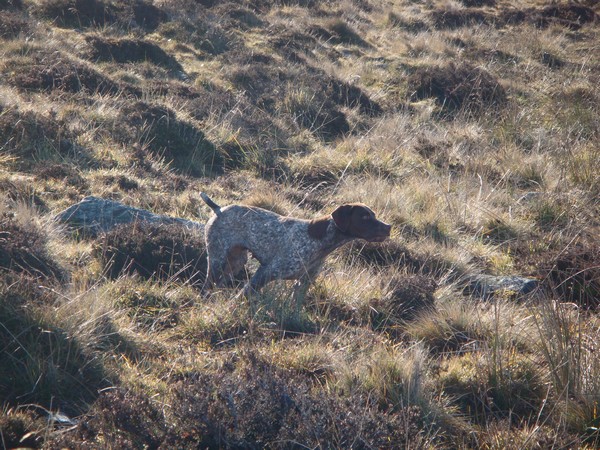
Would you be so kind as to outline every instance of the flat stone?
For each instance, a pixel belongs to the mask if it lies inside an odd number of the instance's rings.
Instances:
[[[90,236],[96,236],[100,233],[106,232],[119,225],[139,221],[143,221],[153,223],[176,224],[180,224],[192,229],[197,229],[203,232],[204,228],[204,224],[189,220],[162,215],[155,214],[149,211],[128,206],[116,201],[90,196],[85,198],[80,202],[57,214],[56,220],[67,225],[74,230]]]
[[[539,285],[539,281],[535,279],[518,276],[498,276],[479,274],[470,276],[464,289],[465,294],[486,299],[490,298],[499,293],[510,294],[514,296],[522,296],[532,293]]]

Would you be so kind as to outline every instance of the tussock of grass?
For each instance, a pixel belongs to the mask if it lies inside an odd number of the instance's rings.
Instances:
[[[78,329],[68,327],[66,322],[45,309],[45,302],[56,302],[56,297],[49,288],[39,287],[34,280],[3,273],[0,282],[0,305],[2,320],[0,324],[0,337],[4,347],[0,363],[3,384],[0,394],[5,402],[18,402],[39,404],[46,408],[59,408],[70,413],[80,412],[97,396],[97,390],[107,386],[106,371],[96,352],[86,347],[86,342],[77,338]],[[41,303],[37,305],[31,303],[31,298],[36,298]]]
[[[476,113],[485,109],[502,108],[507,102],[505,89],[493,76],[483,69],[465,63],[458,65],[450,62],[450,65],[418,68],[408,81],[411,94],[417,100],[429,97],[435,97],[443,112],[451,113],[457,110],[462,110],[468,113]]]
[[[177,61],[163,50],[157,45],[143,40],[125,39],[105,39],[99,36],[87,36],[86,40],[91,48],[88,56],[90,60],[97,61],[113,61],[119,63],[125,63],[149,61],[159,66],[162,66],[168,69],[181,71],[182,68]]]
[[[205,343],[211,346],[233,345],[240,340],[244,340],[251,325],[251,315],[247,304],[240,303],[237,299],[227,300],[221,297],[212,302],[206,302],[193,308],[185,317],[179,331],[183,336],[187,340],[198,343]]]
[[[51,161],[57,162],[69,158],[76,159],[76,153],[73,143],[73,136],[59,123],[52,118],[37,114],[31,111],[21,111],[12,107],[0,106],[0,141],[3,151],[15,158],[9,162],[8,167],[13,167],[22,170],[26,170],[41,163],[46,164]]]
[[[23,274],[30,277],[43,279],[51,282],[59,282],[64,280],[66,276],[64,269],[49,255],[47,236],[35,223],[26,223],[27,218],[22,218],[6,211],[0,210],[0,271],[5,271]]]
[[[474,417],[476,421],[484,423],[494,418],[509,418],[516,421],[523,419],[532,419],[531,415],[536,414],[541,406],[546,400],[547,393],[541,373],[536,363],[527,357],[515,356],[514,350],[495,354],[493,359],[484,354],[472,353],[449,360],[442,371],[438,380],[444,391],[459,407],[464,413]]]
[[[196,176],[213,171],[219,171],[221,164],[220,156],[216,151],[213,144],[205,137],[204,133],[193,125],[183,120],[178,119],[176,113],[168,108],[141,102],[124,105],[119,118],[129,126],[122,140],[125,142],[142,144],[142,151],[146,150],[170,163],[184,173]]]
[[[156,225],[141,223],[134,223],[120,226],[103,235],[94,248],[94,256],[99,259],[107,275],[113,278],[126,274],[136,273],[145,278],[153,278],[167,280],[183,280],[191,284],[197,284],[203,281],[206,274],[206,258],[204,241],[197,231],[187,230],[183,227],[178,225]]]
[[[336,374],[337,382],[336,386],[344,392],[350,394],[357,390],[374,396],[381,407],[401,407],[415,404],[424,406],[428,400],[425,391],[425,378],[426,354],[422,348],[414,347],[409,349],[390,349],[386,348],[374,349],[369,355],[365,355],[343,368]]]
[[[8,75],[11,80],[11,84],[24,91],[37,91],[48,92],[55,91],[71,93],[85,92],[118,95],[125,90],[135,95],[139,93],[135,89],[131,90],[127,85],[118,83],[99,71],[60,52],[48,52],[38,47],[31,48],[25,47],[21,49],[21,55],[17,55],[4,63],[0,70]]]
[[[192,305],[196,299],[197,295],[191,288],[184,286],[174,286],[154,283],[150,281],[138,281],[134,279],[124,277],[103,288],[103,295],[110,298],[115,308],[125,311],[136,325],[148,331],[160,331],[177,326],[181,319],[180,311]]]

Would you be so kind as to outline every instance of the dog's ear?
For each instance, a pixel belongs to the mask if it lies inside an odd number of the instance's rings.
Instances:
[[[342,205],[332,212],[332,217],[334,221],[336,226],[343,232],[347,232],[349,229],[351,221],[351,218],[354,206],[352,205]]]

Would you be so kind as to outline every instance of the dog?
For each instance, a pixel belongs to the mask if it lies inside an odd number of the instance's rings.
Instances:
[[[215,213],[206,224],[205,234],[208,259],[207,285],[222,285],[223,281],[234,276],[243,270],[248,259],[248,251],[261,265],[245,286],[242,293],[246,297],[258,292],[268,283],[276,279],[297,280],[295,288],[296,293],[305,291],[319,272],[327,255],[337,248],[353,240],[362,239],[371,242],[383,242],[390,236],[391,226],[377,219],[374,212],[364,204],[358,203],[345,204],[334,210],[331,215],[309,220],[285,216],[257,207],[234,205],[220,207],[203,192],[199,195]]]

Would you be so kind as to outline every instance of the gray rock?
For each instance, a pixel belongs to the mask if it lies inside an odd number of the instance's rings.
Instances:
[[[536,290],[539,285],[538,280],[519,276],[498,276],[479,274],[470,276],[467,281],[466,285],[463,293],[486,299],[493,297],[496,293],[509,293],[517,297],[529,294]]]
[[[172,224],[177,223],[192,229],[197,229],[203,232],[204,228],[204,224],[188,220],[162,215],[158,215],[142,209],[131,207],[115,201],[91,196],[85,198],[80,202],[68,208],[57,215],[56,220],[67,225],[71,228],[84,234],[92,236],[96,236],[100,233],[107,232],[118,225],[140,221],[144,221],[152,223],[157,223]]]

